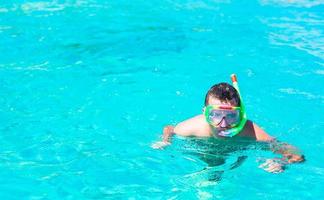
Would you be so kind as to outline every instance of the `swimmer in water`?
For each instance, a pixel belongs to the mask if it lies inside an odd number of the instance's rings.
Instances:
[[[231,77],[233,84],[233,86],[227,83],[220,83],[215,85],[210,88],[206,95],[204,104],[203,113],[181,122],[175,126],[169,125],[163,128],[162,141],[154,143],[151,147],[159,149],[171,144],[171,138],[173,134],[186,137],[210,137],[228,139],[230,140],[234,138],[249,139],[268,143],[270,148],[273,152],[281,155],[281,158],[267,159],[260,167],[269,172],[276,173],[284,171],[286,164],[302,162],[305,160],[303,155],[293,146],[286,143],[279,142],[268,134],[252,121],[247,119],[243,103],[241,98],[236,76],[233,74]]]

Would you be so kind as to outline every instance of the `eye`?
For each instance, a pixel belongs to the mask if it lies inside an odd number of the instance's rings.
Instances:
[[[236,118],[237,114],[236,113],[232,113],[227,116],[231,118]]]
[[[211,117],[217,117],[221,116],[221,113],[219,112],[212,111],[210,114]]]

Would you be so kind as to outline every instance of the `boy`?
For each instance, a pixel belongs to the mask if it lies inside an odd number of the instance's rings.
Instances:
[[[158,142],[152,145],[153,148],[162,148],[170,144],[170,139],[173,134],[187,137],[191,136],[198,137],[233,138],[231,137],[249,138],[258,141],[268,142],[273,152],[283,155],[281,159],[269,159],[263,164],[259,166],[269,172],[277,173],[284,171],[284,166],[290,163],[300,162],[304,161],[304,156],[298,153],[298,150],[294,147],[285,143],[281,143],[277,141],[269,135],[253,122],[247,119],[244,110],[244,106],[239,94],[239,91],[237,83],[236,76],[232,74],[232,79],[234,87],[226,83],[220,83],[211,87],[207,93],[205,99],[205,106],[203,109],[203,114],[201,114],[186,120],[178,124],[174,127],[169,125],[164,128],[163,133],[163,138],[162,142]]]

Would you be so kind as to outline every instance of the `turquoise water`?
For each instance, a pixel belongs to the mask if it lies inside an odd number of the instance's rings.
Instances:
[[[291,1],[275,0],[245,1],[216,0],[194,1],[146,1],[142,0],[128,1],[73,0],[67,1],[17,1],[1,1],[0,9],[0,199],[245,199],[319,199],[323,198],[324,170],[324,137],[322,133],[324,126],[324,27],[324,1],[296,0]],[[175,138],[173,145],[164,150],[154,150],[149,146],[155,141],[159,140],[163,126],[167,124],[174,124],[201,112],[205,94],[209,87],[217,82],[228,81],[231,73],[237,73],[249,117],[273,136],[296,146],[304,152],[307,160],[304,164],[291,165],[284,173],[278,174],[267,173],[258,167],[260,160],[277,156],[253,143],[236,145],[224,142]],[[203,170],[209,165],[201,156],[209,155],[211,147],[215,149],[210,158],[223,160],[223,164]],[[224,171],[218,180],[210,180],[213,171]],[[231,170],[231,166],[242,156],[246,158],[241,165]]]

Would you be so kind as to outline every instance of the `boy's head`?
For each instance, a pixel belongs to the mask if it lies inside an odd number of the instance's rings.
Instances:
[[[218,83],[211,87],[207,93],[205,99],[205,106],[212,104],[213,100],[218,100],[222,103],[229,104],[232,106],[234,106],[239,107],[240,105],[241,104],[239,95],[236,89],[231,85],[227,83]]]

